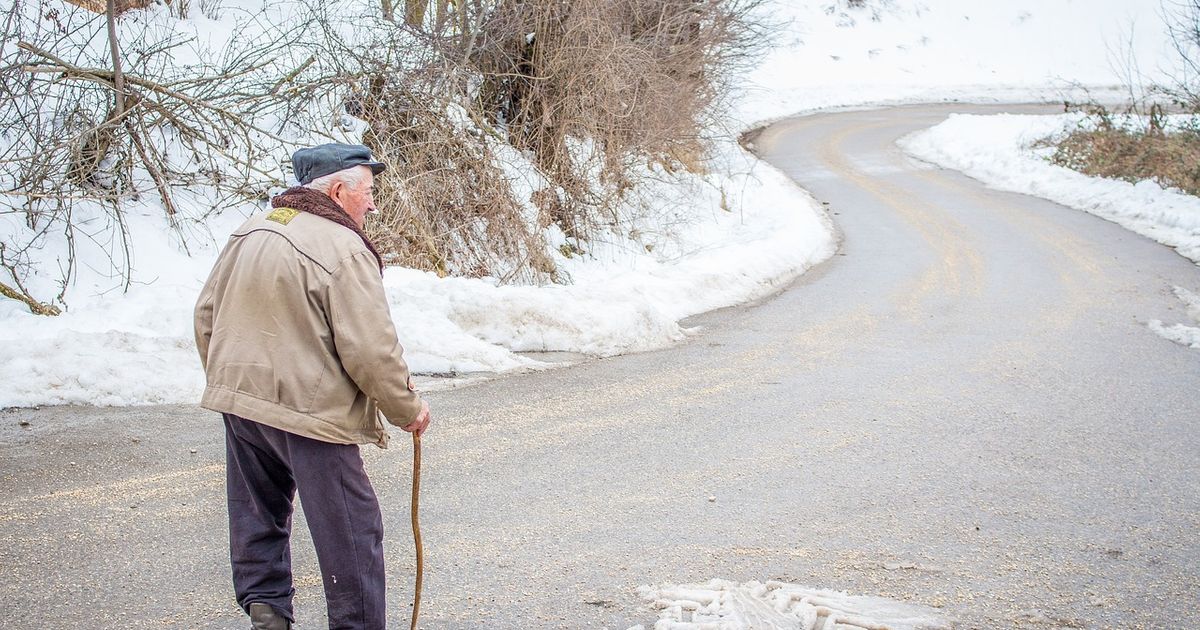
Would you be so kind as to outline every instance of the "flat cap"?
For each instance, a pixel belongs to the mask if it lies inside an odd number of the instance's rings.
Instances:
[[[296,151],[292,157],[294,175],[302,185],[307,184],[318,178],[338,171],[357,166],[368,166],[376,176],[386,169],[386,164],[372,160],[369,148],[363,145],[355,145],[335,143],[328,143]]]

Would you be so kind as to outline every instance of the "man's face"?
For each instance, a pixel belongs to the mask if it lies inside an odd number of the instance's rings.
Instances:
[[[336,182],[331,190],[331,198],[342,207],[360,229],[364,227],[367,213],[375,210],[373,198],[373,174],[367,166],[359,166],[354,168],[365,170],[365,176],[357,188],[343,181]]]

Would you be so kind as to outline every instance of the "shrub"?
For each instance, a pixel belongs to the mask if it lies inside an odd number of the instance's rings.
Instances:
[[[446,273],[540,280],[559,278],[543,240],[543,229],[554,224],[570,238],[582,239],[617,220],[616,210],[627,192],[644,176],[646,163],[693,170],[702,169],[706,134],[711,133],[731,79],[761,47],[763,29],[754,17],[761,0],[502,0],[460,4],[427,16],[417,34],[433,53],[414,65],[412,55],[386,55],[399,63],[373,63],[363,54],[359,81],[362,112],[371,128],[363,140],[382,155],[402,165],[403,186],[381,181],[384,217],[378,233],[398,262]],[[497,143],[509,145],[529,158],[532,165],[513,160],[497,165]],[[527,203],[536,207],[536,218],[525,216]]]
[[[1116,118],[1103,107],[1093,105],[1089,122],[1070,132],[1054,142],[1055,150],[1051,157],[1052,162],[1090,175],[1134,182],[1152,180],[1165,187],[1171,187],[1193,195],[1200,195],[1200,126],[1194,117],[1190,122],[1168,129],[1161,107],[1152,107],[1149,117],[1122,116]]]
[[[1193,195],[1200,195],[1200,0],[1166,0],[1163,5],[1166,28],[1177,54],[1176,72],[1170,84],[1145,87],[1129,85],[1129,93],[1146,95],[1127,105],[1123,112],[1117,113],[1094,101],[1078,106],[1067,104],[1067,109],[1079,108],[1088,115],[1079,126],[1062,137],[1047,140],[1046,144],[1054,147],[1051,162],[1091,175],[1133,182],[1152,180],[1165,187],[1171,187]],[[1173,123],[1168,122],[1167,110],[1178,111]],[[1139,75],[1130,68],[1126,73],[1130,78]]]

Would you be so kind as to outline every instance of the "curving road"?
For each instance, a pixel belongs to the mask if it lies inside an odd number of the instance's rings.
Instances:
[[[1200,354],[1154,336],[1146,319],[1183,320],[1170,286],[1200,287],[1200,269],[1164,247],[1091,216],[1034,198],[987,190],[971,179],[909,160],[893,145],[896,137],[936,123],[952,111],[1000,111],[956,104],[828,114],[783,121],[755,138],[758,151],[826,203],[844,238],[839,254],[772,299],[695,318],[705,331],[677,347],[433,393],[438,422],[426,441],[423,521],[428,556],[423,628],[623,628],[655,620],[634,591],[641,584],[772,578],[937,606],[963,628],[1200,628]],[[62,408],[0,412],[0,628],[241,628],[226,578],[221,427],[213,415],[191,407],[128,409]],[[411,586],[407,444],[397,439],[393,451],[363,450],[386,511],[394,626],[405,627]],[[320,584],[307,534],[301,526],[295,550],[300,627],[323,627]]]

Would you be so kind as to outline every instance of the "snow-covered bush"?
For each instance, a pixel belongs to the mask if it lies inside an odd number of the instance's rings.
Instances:
[[[1048,139],[1042,143],[1055,148],[1049,159],[1054,163],[1090,175],[1137,183],[1149,179],[1165,188],[1173,188],[1192,195],[1200,195],[1200,115],[1167,116],[1162,105],[1151,105],[1146,116],[1114,114],[1102,106],[1089,106],[1087,117],[1065,134]]]
[[[128,280],[131,247],[125,217],[131,203],[154,199],[168,219],[169,231],[161,236],[184,246],[212,211],[260,198],[283,178],[280,163],[290,143],[283,135],[297,136],[295,127],[312,128],[307,120],[288,126],[297,60],[287,52],[288,43],[302,37],[307,25],[289,20],[272,6],[259,7],[215,28],[199,15],[195,21],[174,18],[164,5],[125,12],[118,20],[118,65],[113,64],[104,16],[55,0],[17,0],[5,13],[0,54],[0,117],[7,121],[0,138],[0,183],[5,197],[0,209],[0,285],[35,311],[51,314],[57,309],[23,283],[30,275],[56,276],[60,290],[55,300],[62,304],[76,270],[80,246],[105,254],[114,280]]]
[[[159,210],[167,219],[162,237],[185,249],[194,237],[208,238],[206,218],[231,207],[248,213],[289,180],[288,157],[297,146],[328,141],[364,142],[393,169],[377,186],[380,215],[368,226],[390,263],[452,275],[491,276],[503,281],[560,281],[550,240],[574,239],[573,252],[598,230],[614,229],[621,204],[640,181],[680,167],[700,172],[714,118],[732,75],[757,47],[761,30],[751,16],[761,0],[487,0],[469,3],[436,2],[426,15],[407,10],[400,22],[386,19],[380,2],[358,0],[312,3],[283,0],[236,0],[158,5],[126,12],[116,19],[115,64],[105,17],[57,0],[17,0],[6,12],[0,55],[0,116],[13,122],[0,134],[0,291],[48,315],[65,302],[84,242],[104,258],[115,284],[128,284],[131,248],[125,212]],[[46,295],[49,277],[54,277],[58,296]]]

